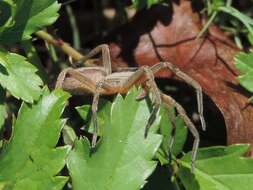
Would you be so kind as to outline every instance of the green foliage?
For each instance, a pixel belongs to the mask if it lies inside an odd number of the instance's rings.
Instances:
[[[202,29],[198,36],[199,38],[204,32],[208,31],[207,30],[211,23],[212,24],[215,19],[221,22],[222,24],[221,24],[223,28],[228,30],[228,32],[232,32],[234,35],[235,41],[240,48],[242,48],[241,40],[239,36],[240,33],[246,34],[246,38],[247,37],[249,42],[251,42],[251,36],[253,36],[253,21],[250,17],[231,6],[232,1],[218,0],[206,0],[207,3],[206,7],[209,18],[209,19],[206,24]],[[224,14],[221,14],[221,16],[216,16],[220,14],[218,13],[224,13],[229,16],[227,20],[228,20],[229,24],[233,26],[233,27],[228,26],[228,25],[224,24],[224,22],[226,19]],[[246,31],[239,25],[238,20],[248,29]]]
[[[181,153],[187,137],[187,128],[184,123],[182,119],[178,116],[177,117],[174,108],[172,108],[169,110],[163,106],[162,106],[159,114],[161,118],[161,120],[159,126],[159,132],[163,137],[163,138],[161,146],[156,155],[157,159],[159,160],[162,165],[167,164],[169,163],[168,158],[170,153],[171,153],[175,156]],[[105,124],[106,126],[106,121],[108,116],[111,112],[111,107],[112,105],[110,101],[108,101],[101,99],[99,103],[98,118],[98,124],[100,127],[98,130],[98,135],[102,135]],[[89,105],[84,105],[82,106],[76,107],[76,109],[81,117],[86,123],[86,127],[85,128],[88,132],[93,133],[94,129],[93,130],[93,125],[91,121],[91,106]],[[176,120],[175,121],[174,123],[176,128],[175,139],[174,144],[173,142],[172,147],[169,146],[171,138],[172,126],[172,120]],[[173,150],[169,151],[171,147]]]
[[[54,90],[51,94],[46,88],[42,90],[43,81],[47,83],[48,76],[36,51],[32,44],[31,35],[51,24],[57,19],[60,5],[56,0],[0,0],[0,7],[0,139],[5,130],[10,131],[4,124],[7,112],[13,114],[12,105],[8,102],[10,98],[9,93],[18,99],[24,100],[18,113],[17,120],[14,116],[12,134],[9,140],[4,139],[0,141],[0,189],[7,190],[13,189],[18,190],[28,189],[35,190],[73,188],[74,190],[83,189],[137,190],[142,188],[146,190],[161,189],[180,190],[178,189],[195,190],[201,189],[208,190],[222,190],[253,189],[252,184],[247,182],[253,181],[252,177],[253,159],[241,157],[249,150],[249,145],[235,145],[228,147],[211,147],[198,150],[195,172],[191,173],[191,152],[184,154],[183,149],[187,136],[187,129],[182,119],[178,117],[173,107],[169,110],[162,106],[147,138],[144,138],[144,130],[149,117],[151,107],[146,100],[136,101],[135,97],[139,94],[137,90],[131,90],[125,98],[119,95],[112,103],[108,101],[100,101],[98,115],[99,134],[100,138],[95,149],[91,149],[88,137],[78,137],[76,126],[66,125],[66,120],[60,118],[65,107],[69,94],[60,90]],[[245,25],[247,29],[246,34],[250,42],[253,42],[253,23],[252,19],[231,6],[223,0],[208,1],[207,12],[211,18],[203,31],[214,21],[218,14],[222,12],[236,18]],[[253,92],[253,53],[236,55],[236,66],[242,74],[238,78],[241,84],[251,92]],[[85,121],[85,134],[94,132],[89,104],[76,108],[80,115]],[[161,0],[132,0],[133,4],[137,9],[148,8],[155,4],[168,2]],[[176,127],[175,140],[172,147],[170,147],[171,134],[173,129],[172,120]],[[12,53],[13,47],[17,49],[22,48],[26,54],[27,58],[16,53]],[[69,6],[67,10],[71,18],[72,27],[76,27],[73,13]],[[75,33],[76,44],[78,48],[79,35]],[[68,179],[68,174],[71,178],[68,187],[64,187]],[[64,171],[65,177],[61,172],[67,161],[67,167]],[[68,146],[56,146],[62,144]],[[150,184],[145,185],[149,180]]]
[[[248,30],[251,35],[253,35],[253,19],[252,19],[246,15],[242,13],[236,9],[230,6],[222,6],[218,8],[218,11],[221,11],[225,13],[229,14],[234,17],[241,21],[245,26]]]
[[[9,10],[6,12],[4,11],[4,18],[1,19],[0,32],[0,42],[6,44],[18,42],[31,38],[31,34],[53,23],[58,17],[58,11],[60,6],[56,0],[17,0],[19,1],[11,0],[5,0],[0,3],[0,10]],[[11,14],[10,12],[11,9]]]
[[[73,185],[73,190],[84,189],[90,190],[93,189],[122,189],[120,190],[140,189],[145,183],[145,179],[152,173],[155,168],[156,164],[152,159],[161,142],[161,136],[155,133],[159,123],[159,118],[155,121],[147,138],[144,138],[144,132],[147,120],[150,114],[149,109],[145,101],[136,102],[135,98],[137,95],[137,91],[133,89],[123,100],[122,96],[118,95],[111,107],[111,112],[106,118],[104,125],[101,139],[95,150],[91,150],[89,142],[86,138],[81,139],[76,141],[68,159],[68,166]]]
[[[39,1],[31,0],[2,0],[0,3],[0,44],[9,46],[14,43],[19,43],[24,40],[30,39],[33,33],[53,23],[58,17],[58,11],[60,7],[59,3],[55,0],[43,0]],[[39,66],[38,60],[34,63],[35,67],[28,62],[24,56],[9,52],[1,46],[0,49],[0,85],[5,88],[15,97],[19,99],[20,98],[25,101],[32,102],[38,99],[41,94],[41,87],[43,83],[37,73],[37,69],[39,69],[38,73],[42,76],[43,70]],[[0,125],[2,128],[6,114],[4,103],[4,97],[0,96]],[[5,93],[2,89],[3,93]]]
[[[160,112],[161,120],[159,129],[161,134],[164,136],[163,140],[161,148],[162,148],[164,152],[167,152],[167,157],[168,155],[168,150],[170,149],[169,144],[169,140],[171,139],[172,125],[172,121],[175,120],[175,126],[176,130],[175,137],[175,142],[173,143],[172,150],[171,149],[172,154],[176,156],[177,155],[181,152],[185,143],[187,136],[187,128],[185,125],[184,121],[178,116],[177,117],[174,108],[171,108],[171,110],[166,110],[168,109],[163,106],[162,105]]]
[[[180,161],[180,168],[178,174],[182,182],[187,190],[236,190],[241,189],[246,190],[250,190],[253,188],[253,184],[248,182],[253,181],[252,169],[253,167],[253,158],[246,158],[242,157],[249,149],[249,145],[233,145],[228,147],[222,147],[204,148],[199,150],[198,155],[198,159],[196,163],[196,168],[193,176],[190,170],[191,164],[190,153],[186,154]]]
[[[241,52],[235,56],[235,64],[236,68],[240,71],[240,75],[238,78],[239,81],[241,85],[251,92],[253,92],[253,53],[249,53],[249,54],[242,52]]]
[[[0,155],[0,183],[2,183],[5,189],[9,189],[22,190],[27,188],[36,190],[53,189],[62,189],[68,178],[61,176],[56,176],[60,170],[65,166],[65,159],[69,150],[69,147],[55,147],[60,136],[61,129],[65,123],[65,120],[59,119],[62,113],[69,95],[61,90],[54,90],[51,94],[46,90],[44,90],[43,97],[37,102],[32,105],[25,103],[22,104],[17,119],[14,124],[13,129],[13,133],[10,141],[4,145]]]
[[[102,108],[98,110],[98,125],[101,126],[98,130],[98,135],[102,134],[103,126],[105,126],[105,121],[110,114],[111,110],[111,106],[112,106],[110,101],[105,101],[107,100],[100,99],[99,103],[99,107]],[[91,106],[89,105],[84,105],[82,106],[76,107],[76,109],[81,117],[81,118],[87,122],[86,126],[86,130],[87,128],[89,132],[93,133],[94,130],[93,125],[91,121],[91,114],[92,116],[91,110]]]
[[[10,53],[6,51],[2,50],[0,50],[0,84],[5,88],[9,90],[11,94],[17,98],[20,98],[28,102],[34,102],[32,101],[38,99],[41,93],[41,88],[39,87],[43,84],[41,79],[35,73],[37,70],[33,65],[26,61],[26,58],[20,55],[14,53]]]
[[[171,153],[175,158],[179,153],[181,153],[182,152],[184,144],[185,144],[187,136],[187,128],[184,123],[184,122],[180,117],[176,115],[174,108],[169,109],[168,111],[163,105],[160,110],[161,121],[160,122],[159,131],[163,136],[163,140],[161,146],[156,155],[157,158],[163,166],[169,164],[169,160],[168,159]],[[174,119],[174,124],[176,129],[175,132],[174,142],[173,142],[171,148],[170,146],[172,138],[172,128],[173,130],[172,122]]]

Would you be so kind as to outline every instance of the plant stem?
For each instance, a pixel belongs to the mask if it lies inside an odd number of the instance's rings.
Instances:
[[[59,48],[65,53],[69,56],[75,61],[77,61],[83,58],[85,56],[72,47],[67,43],[60,39],[56,39],[51,35],[48,33],[44,31],[39,31],[35,33],[35,35],[49,43]]]
[[[80,49],[81,45],[80,44],[80,37],[79,30],[77,25],[75,16],[70,5],[67,5],[66,7],[66,11],[69,17],[70,24],[72,31],[73,44],[74,48],[79,49]]]
[[[213,13],[210,18],[202,29],[199,33],[197,37],[196,36],[197,39],[201,37],[208,29],[208,28],[212,23],[216,16],[218,12],[217,11],[213,12]]]

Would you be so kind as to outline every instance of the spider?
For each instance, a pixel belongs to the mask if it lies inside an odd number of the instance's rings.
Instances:
[[[198,106],[198,112],[203,130],[205,130],[206,126],[203,115],[203,105],[202,88],[198,83],[170,62],[161,62],[149,67],[145,66],[134,68],[120,68],[113,72],[112,71],[109,48],[107,44],[102,44],[92,50],[77,63],[83,63],[98,54],[102,52],[102,60],[103,66],[97,66],[74,68],[68,68],[62,71],[59,75],[56,84],[56,88],[61,88],[74,94],[93,94],[92,111],[92,120],[94,128],[94,132],[91,145],[93,149],[96,145],[98,128],[97,121],[97,108],[100,95],[110,95],[118,93],[123,94],[127,93],[132,86],[137,85],[144,85],[145,88],[137,99],[141,99],[147,95],[149,90],[152,95],[152,108],[145,130],[144,136],[147,137],[148,131],[155,119],[158,111],[162,103],[168,108],[172,106],[176,108],[177,112],[182,118],[192,134],[194,138],[192,153],[192,171],[194,168],[199,142],[199,134],[195,126],[186,114],[184,108],[171,97],[161,92],[156,84],[154,74],[163,69],[169,69],[177,76],[196,89]],[[170,142],[171,147],[174,140],[172,135]]]

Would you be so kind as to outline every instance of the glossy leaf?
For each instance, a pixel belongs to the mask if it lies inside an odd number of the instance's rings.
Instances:
[[[69,95],[61,90],[56,90],[50,94],[45,90],[43,97],[35,104],[32,105],[23,103],[19,111],[18,116],[14,124],[12,137],[10,141],[4,145],[0,155],[0,184],[3,184],[4,189],[8,189],[23,190],[28,189],[33,190],[58,189],[62,189],[68,178],[61,176],[56,176],[65,164],[65,159],[69,150],[69,147],[59,147],[55,148],[59,138],[61,130],[66,120],[60,119],[60,118]]]
[[[0,50],[0,84],[5,88],[10,91],[11,94],[17,98],[20,98],[25,101],[30,102],[34,102],[32,101],[38,99],[41,93],[41,89],[40,87],[43,83],[42,81],[36,73],[37,70],[33,65],[26,61],[26,58],[20,55],[14,53],[10,53],[3,50]]]
[[[191,164],[190,153],[185,155],[180,162],[179,176],[186,189],[187,190],[236,190],[241,189],[246,190],[250,190],[253,188],[253,184],[248,182],[253,181],[253,158],[246,158],[242,157],[249,149],[249,145],[234,145],[227,147],[215,147],[209,148],[199,149],[198,155],[198,159],[196,162],[196,167],[193,175],[190,170]]]
[[[13,43],[17,42],[31,38],[31,34],[41,29],[46,26],[50,25],[55,22],[58,17],[58,11],[60,7],[59,3],[55,0],[21,0],[17,1],[11,0],[4,0],[5,3],[0,4],[1,8],[9,6],[12,11],[11,13],[11,17],[9,17],[8,21],[5,20],[5,24],[0,28],[0,42],[5,43]]]
[[[138,93],[136,90],[132,90],[124,99],[122,96],[118,95],[111,107],[110,115],[107,116],[103,127],[103,135],[95,150],[91,152],[90,143],[86,138],[75,141],[74,149],[71,152],[67,163],[72,181],[73,189],[76,190],[82,189],[91,190],[103,189],[118,190],[136,190],[141,188],[145,183],[146,178],[154,171],[157,162],[151,161],[161,142],[161,136],[155,133],[159,124],[159,119],[156,120],[151,129],[146,140],[144,137],[144,131],[146,123],[150,113],[147,105],[145,101],[137,102],[135,99]]]

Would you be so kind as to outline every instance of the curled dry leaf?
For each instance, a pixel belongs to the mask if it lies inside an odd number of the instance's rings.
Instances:
[[[205,93],[210,97],[220,110],[223,115],[225,121],[227,132],[227,140],[228,144],[237,143],[249,143],[253,144],[253,130],[252,126],[253,120],[253,107],[248,104],[248,97],[238,83],[236,79],[237,74],[233,61],[234,55],[239,52],[235,45],[230,41],[228,37],[215,26],[211,26],[208,33],[203,37],[196,40],[196,37],[204,25],[198,14],[193,11],[191,1],[182,1],[170,7],[157,6],[150,9],[139,12],[127,25],[114,33],[113,36],[118,36],[118,42],[112,41],[110,45],[113,63],[114,67],[123,66],[130,66],[153,65],[160,61],[169,61],[176,65],[182,70],[200,83]],[[159,77],[172,77],[172,74],[164,71],[158,74]]]

